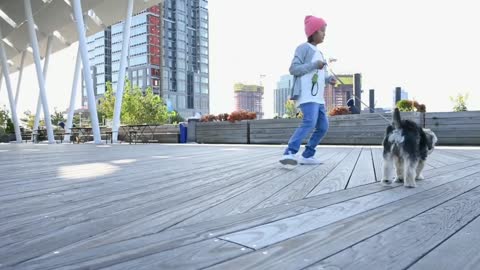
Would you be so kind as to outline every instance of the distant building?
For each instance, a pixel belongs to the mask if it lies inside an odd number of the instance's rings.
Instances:
[[[262,119],[264,114],[262,104],[263,100],[264,88],[263,86],[255,85],[247,85],[239,83],[234,85],[234,92],[235,110],[244,110],[252,112],[256,112],[257,116],[257,119]]]
[[[209,113],[209,87],[209,23],[208,0],[164,0],[161,4],[155,5],[133,16],[131,22],[129,51],[127,59],[128,67],[125,74],[132,84],[144,90],[148,87],[152,89],[154,94],[161,96],[166,103],[167,99],[172,105],[173,109],[179,112],[183,117]],[[124,26],[124,22],[119,22],[87,38],[87,44],[95,95],[97,100],[103,96],[106,90],[106,82],[112,82],[112,89],[116,90],[120,67],[120,63]],[[87,106],[86,88],[83,84],[82,106]]]
[[[286,102],[289,100],[290,90],[292,88],[293,84],[293,76],[291,75],[284,75],[280,77],[280,81],[277,82],[277,87],[274,91],[274,113],[276,116],[283,117],[283,116],[286,112],[285,107]]]
[[[325,103],[327,111],[329,111],[335,107],[340,106],[346,106],[347,101],[353,96],[353,84],[354,80],[353,78],[353,74],[344,74],[340,75],[337,75],[340,80],[337,79],[338,83],[334,86],[328,84],[325,89]]]

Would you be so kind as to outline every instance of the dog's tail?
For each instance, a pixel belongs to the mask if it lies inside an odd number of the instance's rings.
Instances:
[[[393,120],[393,126],[396,128],[394,129],[399,129],[401,126],[401,121],[400,112],[398,108],[395,108],[393,113],[393,117],[392,122]]]

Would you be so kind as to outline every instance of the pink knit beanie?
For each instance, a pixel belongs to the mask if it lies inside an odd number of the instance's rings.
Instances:
[[[324,19],[313,16],[306,16],[305,19],[304,24],[305,22],[305,32],[308,38],[310,36],[323,27],[326,26],[326,23]]]

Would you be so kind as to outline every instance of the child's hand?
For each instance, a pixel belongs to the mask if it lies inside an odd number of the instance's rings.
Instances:
[[[320,60],[318,60],[317,63],[318,69],[323,69],[323,68],[326,64],[326,63]]]
[[[337,84],[337,81],[334,76],[330,76],[330,77],[328,81],[329,84],[334,86],[335,85]]]

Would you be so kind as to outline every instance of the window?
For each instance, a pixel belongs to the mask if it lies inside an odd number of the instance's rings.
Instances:
[[[129,60],[130,66],[134,66],[138,65],[147,64],[147,55],[137,55],[139,56],[130,57],[130,62]]]
[[[178,104],[177,102],[178,106],[178,109],[185,109],[186,105],[186,97],[184,96],[178,96],[177,100]]]
[[[180,70],[178,71],[177,72],[177,80],[185,80],[185,72]]]
[[[180,59],[178,60],[177,61],[177,67],[175,68],[181,69],[185,69],[186,67],[185,60]]]
[[[204,94],[208,94],[209,92],[208,84],[202,83],[201,86],[201,93]]]
[[[185,92],[186,90],[186,82],[183,78],[183,80],[179,80],[178,78],[177,83],[177,91],[180,92]]]

